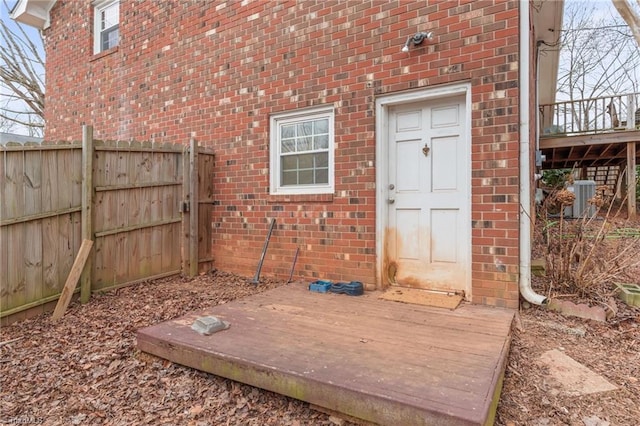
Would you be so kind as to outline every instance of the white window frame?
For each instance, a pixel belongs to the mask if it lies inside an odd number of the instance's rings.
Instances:
[[[93,27],[94,37],[94,54],[98,54],[106,49],[102,49],[102,43],[101,14],[103,11],[116,4],[118,8],[118,34],[120,31],[120,12],[119,14],[120,0],[97,0],[93,2],[94,16],[94,23]],[[114,47],[119,46],[119,39],[118,42]]]
[[[334,175],[335,167],[334,154],[335,148],[334,125],[334,110],[332,106],[319,108],[300,110],[272,115],[270,118],[270,195],[322,194],[333,194],[334,190]],[[306,121],[321,119],[322,118],[328,118],[328,184],[322,184],[290,185],[285,186],[281,185],[281,155],[280,130],[283,125]]]

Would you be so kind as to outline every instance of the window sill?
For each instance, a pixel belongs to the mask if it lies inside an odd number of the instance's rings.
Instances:
[[[269,195],[267,199],[267,203],[333,203],[334,194],[330,193],[328,194],[287,194]]]
[[[115,46],[115,47],[108,49],[93,55],[90,61],[93,61],[98,60],[105,57],[113,54],[117,52],[118,50],[118,46]]]

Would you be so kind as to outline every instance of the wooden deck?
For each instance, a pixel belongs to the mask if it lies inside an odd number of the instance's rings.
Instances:
[[[382,300],[373,292],[357,297],[342,295],[311,293],[302,283],[294,283],[139,330],[137,337],[139,349],[177,363],[285,395],[371,422],[386,425],[465,425],[492,424],[499,397],[510,341],[513,311],[474,305],[463,305],[454,311]],[[195,318],[212,315],[229,322],[232,327],[209,336],[203,336],[190,329]]]

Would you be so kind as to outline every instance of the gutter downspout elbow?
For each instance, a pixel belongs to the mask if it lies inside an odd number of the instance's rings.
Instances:
[[[520,182],[519,195],[520,212],[519,217],[519,226],[520,230],[519,241],[519,290],[524,299],[532,304],[541,305],[546,303],[547,299],[533,290],[531,285],[531,175],[530,136],[530,93],[529,89],[530,75],[530,64],[529,57],[530,53],[529,34],[530,11],[528,0],[520,0],[520,18],[519,22],[520,42],[519,50],[520,60],[519,66],[520,98],[519,104],[520,120],[520,146],[519,153],[520,157],[519,178]]]

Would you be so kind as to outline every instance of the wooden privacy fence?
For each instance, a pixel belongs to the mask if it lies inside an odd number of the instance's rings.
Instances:
[[[102,291],[183,272],[194,275],[211,265],[211,228],[213,153],[197,146],[195,140],[186,145],[93,141],[91,127],[84,126],[82,143],[1,147],[0,182],[0,318],[58,300],[83,238],[94,240],[94,245],[80,281],[81,300],[87,302],[91,291]]]

